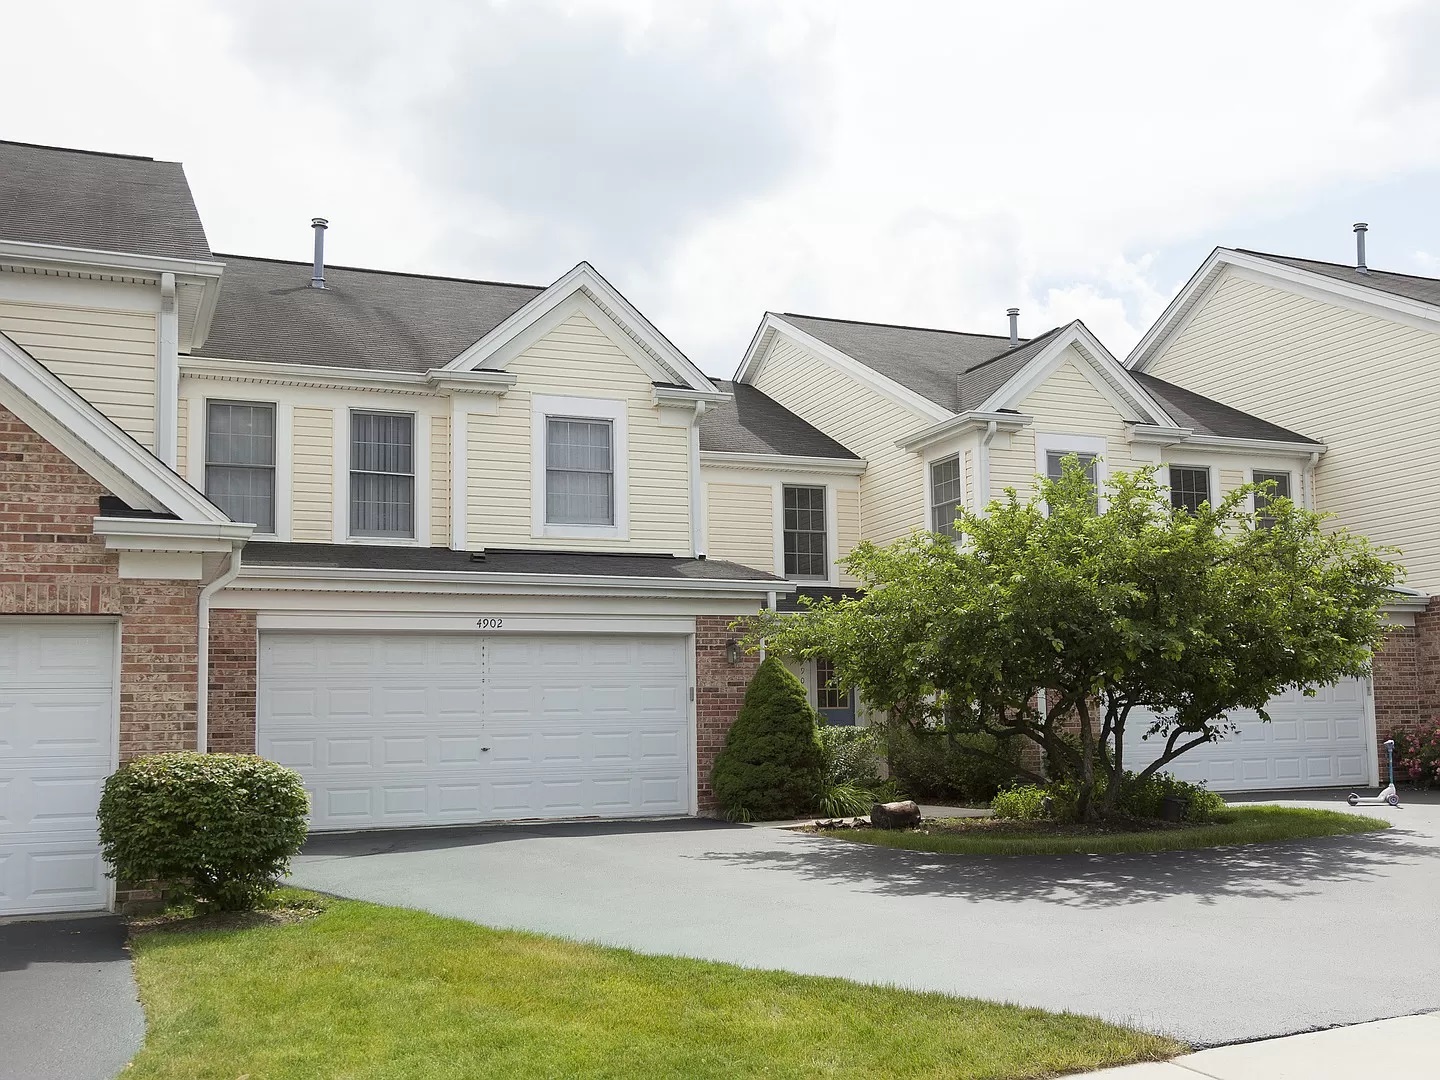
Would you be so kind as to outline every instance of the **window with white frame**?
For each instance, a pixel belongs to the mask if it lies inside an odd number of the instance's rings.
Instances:
[[[350,466],[349,475],[350,535],[357,537],[408,539],[415,536],[414,414],[353,410],[350,415]]]
[[[615,522],[614,442],[612,421],[605,419],[546,416],[545,524],[614,526]]]
[[[960,458],[958,454],[932,462],[930,466],[932,516],[932,531],[955,537],[955,521],[962,503],[963,496]]]
[[[1098,454],[1066,450],[1048,450],[1046,454],[1046,477],[1052,480],[1059,480],[1063,474],[1063,464],[1065,459],[1072,456],[1077,458],[1091,484],[1098,487]]]
[[[1275,524],[1274,516],[1266,512],[1267,505],[1275,499],[1283,498],[1287,499],[1291,498],[1291,474],[1287,471],[1276,471],[1254,470],[1252,474],[1252,481],[1258,488],[1254,494],[1254,501],[1258,524],[1263,528],[1269,528]]]
[[[1210,470],[1204,467],[1168,465],[1171,506],[1175,508],[1188,510],[1193,513],[1198,512],[1201,505],[1211,501],[1210,484]]]
[[[827,552],[826,488],[822,486],[797,486],[785,485],[783,489],[783,555],[785,577],[825,579],[829,576]]]
[[[207,403],[205,442],[205,495],[235,521],[253,523],[259,533],[275,533],[276,469],[276,407],[267,403],[211,401]]]

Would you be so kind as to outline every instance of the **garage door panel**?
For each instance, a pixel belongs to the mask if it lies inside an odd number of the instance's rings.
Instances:
[[[310,635],[274,633],[263,642],[257,735],[261,754],[295,762],[313,793],[313,828],[329,828],[526,818],[687,813],[692,792],[686,639],[589,635]]]
[[[1190,751],[1167,766],[1167,771],[1185,780],[1204,779],[1210,787],[1220,791],[1313,786],[1362,786],[1369,783],[1372,772],[1364,687],[1362,681],[1353,679],[1319,689],[1313,697],[1292,690],[1271,700],[1267,706],[1272,722],[1264,723],[1254,712],[1237,713],[1238,730],[1217,741]],[[1164,737],[1140,738],[1154,717],[1138,712],[1132,715],[1126,740],[1126,758],[1130,768],[1139,768],[1154,760],[1163,748]]]
[[[114,766],[115,625],[109,622],[76,618],[63,621],[0,618],[0,916],[100,909],[107,905],[110,894],[99,849],[96,813],[105,778]]]

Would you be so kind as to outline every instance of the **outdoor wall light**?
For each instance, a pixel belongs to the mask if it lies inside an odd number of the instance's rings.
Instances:
[[[740,657],[740,646],[738,640],[732,638],[727,641],[726,646],[726,654],[727,660],[730,665],[735,665],[739,663]]]

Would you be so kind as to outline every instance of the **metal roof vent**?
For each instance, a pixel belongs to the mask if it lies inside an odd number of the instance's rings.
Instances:
[[[1359,222],[1352,225],[1356,238],[1356,268],[1359,273],[1369,273],[1366,263],[1365,241],[1368,224],[1363,222]]]
[[[321,289],[325,289],[324,266],[324,235],[328,225],[327,219],[320,217],[316,217],[311,220],[314,233],[314,255],[311,287]]]
[[[1018,331],[1019,308],[1015,307],[1007,308],[1007,314],[1009,318],[1009,348],[1015,348],[1019,346],[1020,342]]]

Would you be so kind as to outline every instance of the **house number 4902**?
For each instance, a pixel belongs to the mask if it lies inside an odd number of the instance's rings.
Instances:
[[[484,630],[500,629],[503,625],[503,619],[499,617],[482,617],[477,620],[476,624],[479,629]]]

